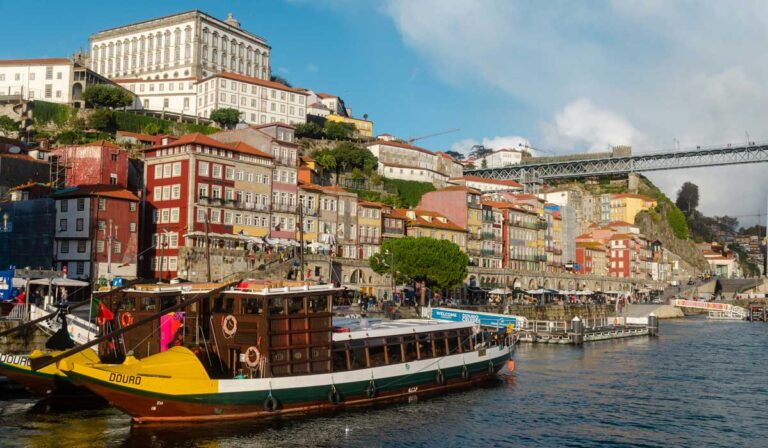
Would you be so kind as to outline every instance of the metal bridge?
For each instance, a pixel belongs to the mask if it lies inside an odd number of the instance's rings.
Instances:
[[[612,156],[607,153],[603,157],[552,161],[522,164],[499,168],[475,169],[465,173],[493,179],[517,180],[527,185],[539,183],[545,180],[610,175],[663,170],[768,162],[768,144],[751,144],[744,146],[723,146],[702,148],[698,147],[694,150],[651,153],[627,156]]]

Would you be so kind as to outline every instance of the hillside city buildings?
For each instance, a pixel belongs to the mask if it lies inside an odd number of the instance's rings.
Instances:
[[[80,96],[87,85],[109,82],[135,93],[135,110],[176,114],[176,118],[207,118],[216,108],[231,107],[241,111],[241,123],[233,129],[205,135],[198,133],[177,136],[118,131],[115,142],[103,141],[50,148],[45,141],[32,145],[0,138],[0,263],[61,269],[70,277],[102,283],[116,276],[211,281],[279,262],[285,253],[294,253],[303,241],[308,251],[328,257],[301,267],[304,277],[335,282],[380,295],[388,290],[392,280],[372,272],[366,262],[389,238],[425,237],[451,241],[467,254],[472,272],[466,282],[470,287],[519,286],[500,282],[503,273],[562,274],[664,282],[688,272],[685,262],[657,241],[648,240],[636,225],[637,214],[655,208],[655,199],[628,193],[595,195],[580,187],[547,187],[532,195],[517,181],[488,179],[463,174],[466,162],[383,134],[374,140],[373,121],[356,117],[340,97],[303,88],[295,88],[271,79],[271,48],[265,39],[243,29],[232,15],[222,21],[200,11],[190,11],[100,31],[90,37],[90,52],[75,59],[36,59],[0,62],[0,101],[40,100],[82,106]],[[320,119],[352,124],[364,144],[378,160],[377,173],[385,178],[432,183],[436,190],[423,195],[415,207],[402,208],[360,198],[358,194],[328,182],[321,168],[297,142],[294,125]],[[491,168],[520,163],[528,152],[504,148],[486,156],[479,162]],[[736,271],[716,265],[713,269],[728,276]],[[345,262],[347,271],[335,268]]]

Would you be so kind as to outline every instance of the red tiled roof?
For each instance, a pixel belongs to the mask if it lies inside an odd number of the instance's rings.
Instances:
[[[637,227],[637,226],[631,223],[624,221],[614,221],[606,223],[605,226],[620,226],[624,227],[626,226]]]
[[[412,219],[407,216],[409,210],[400,208],[395,208],[390,212],[385,215],[392,218],[407,220],[408,224],[417,227],[428,227],[463,232],[467,231],[449,220],[443,215],[439,213],[420,209],[414,210],[417,219]],[[426,219],[421,218],[421,216],[429,216],[433,218],[446,218],[446,223],[438,220],[427,221]]]
[[[62,197],[75,197],[90,196],[105,197],[139,202],[139,198],[133,193],[121,187],[112,185],[86,185],[84,186],[80,186],[73,189],[67,189],[53,194],[53,196],[57,198]]]
[[[454,186],[450,186],[439,189],[437,192],[450,191],[464,191],[475,194],[481,194],[482,192],[474,188],[469,187],[462,185],[452,185]]]
[[[457,180],[464,179],[465,181],[469,181],[483,183],[512,186],[519,188],[523,188],[523,185],[513,180],[505,180],[491,179],[485,178],[478,176],[466,175],[459,178],[454,178]]]
[[[651,201],[655,202],[655,199],[652,198],[644,195],[627,193],[621,193],[617,194],[611,194],[611,199],[630,198],[641,199],[647,201]]]
[[[338,98],[337,96],[325,93],[316,93],[316,95],[320,98],[324,99],[329,98]]]
[[[156,142],[160,136],[151,135],[149,134],[137,133],[126,131],[117,131],[115,136],[120,136],[131,137],[143,141],[149,141]]]
[[[40,58],[38,59],[20,59],[0,60],[0,66],[41,65],[55,65],[68,64],[73,62],[66,58]]]
[[[237,141],[239,142],[235,142],[227,144],[230,148],[236,151],[241,153],[253,155],[264,158],[273,159],[273,156],[267,153],[257,149],[243,142]]]
[[[358,203],[360,206],[367,207],[381,208],[385,206],[386,205],[380,202],[370,201],[359,201]]]
[[[217,77],[221,77],[229,79],[263,86],[304,95],[308,95],[305,90],[289,87],[281,83],[259,79],[254,77],[239,74],[230,72],[221,72],[210,76],[202,81]]]
[[[0,152],[0,157],[5,158],[10,158],[22,160],[39,163],[46,164],[48,164],[48,162],[31,157],[29,155],[25,154],[3,153]]]

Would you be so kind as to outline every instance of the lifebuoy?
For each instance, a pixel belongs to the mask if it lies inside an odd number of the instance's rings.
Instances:
[[[366,389],[366,396],[369,398],[374,398],[377,394],[377,388],[374,381],[372,379]]]
[[[334,385],[329,392],[328,395],[328,400],[330,404],[336,405],[340,404],[342,400],[341,396],[337,389],[336,389]]]
[[[225,337],[230,338],[237,332],[237,320],[232,314],[222,317],[222,331]]]
[[[276,398],[275,398],[270,394],[265,400],[263,405],[265,410],[268,412],[272,412],[278,409],[279,405],[279,403]]]
[[[465,380],[469,379],[469,371],[466,365],[463,365],[462,367],[461,374],[461,378]]]
[[[245,353],[245,361],[248,366],[252,368],[257,366],[261,360],[261,356],[259,350],[253,346],[249,346]]]
[[[436,373],[436,377],[435,379],[437,384],[440,385],[444,385],[445,383],[445,377],[442,371],[438,369]]]
[[[121,314],[120,320],[121,326],[124,327],[130,326],[134,322],[134,318],[130,312],[125,312]]]

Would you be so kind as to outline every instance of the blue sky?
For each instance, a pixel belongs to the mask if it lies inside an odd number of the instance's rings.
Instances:
[[[680,147],[742,142],[748,132],[752,141],[768,140],[768,60],[759,57],[768,41],[768,3],[758,0],[713,1],[683,0],[596,0],[592,2],[487,0],[297,0],[245,1],[17,2],[0,0],[0,16],[8,18],[0,29],[0,58],[63,56],[87,46],[89,34],[102,29],[196,8],[223,19],[231,11],[246,29],[265,37],[273,48],[272,69],[295,85],[341,95],[356,115],[368,114],[378,133],[388,132],[406,138],[459,127],[461,131],[418,142],[428,148],[465,150],[475,142],[496,148],[514,146],[523,141],[555,153],[604,150],[615,144],[630,144],[637,153]],[[672,197],[686,179],[699,184],[702,195],[701,210],[711,214],[748,215],[764,209],[768,178],[762,165],[652,173],[649,177]]]

